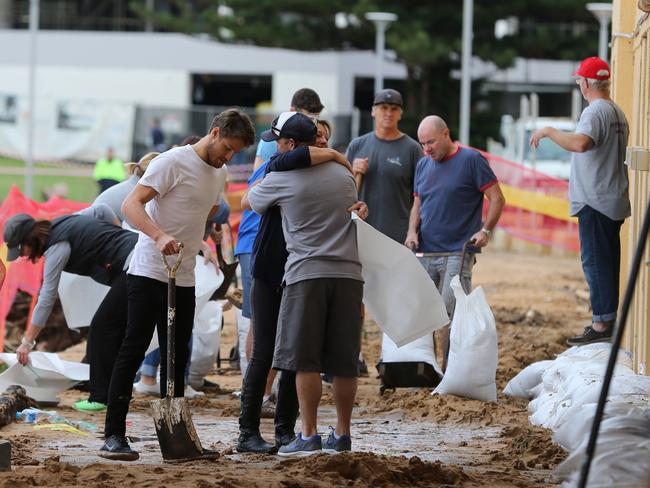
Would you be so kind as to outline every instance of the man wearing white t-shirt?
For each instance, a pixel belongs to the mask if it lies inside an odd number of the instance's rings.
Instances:
[[[138,459],[138,453],[130,448],[125,436],[126,422],[133,381],[152,337],[156,324],[163,324],[157,329],[161,352],[160,385],[166,385],[166,372],[167,273],[162,263],[160,254],[169,255],[177,254],[183,242],[185,258],[176,272],[176,334],[175,341],[176,369],[173,373],[175,381],[174,397],[182,397],[184,388],[184,369],[189,352],[188,345],[194,319],[195,296],[194,285],[194,257],[200,250],[206,221],[220,200],[227,173],[223,166],[237,153],[254,142],[254,127],[249,117],[239,110],[229,109],[214,117],[209,133],[196,143],[169,150],[153,160],[142,177],[121,206],[128,223],[141,230],[128,271],[128,317],[126,334],[113,370],[109,389],[105,431],[105,443],[98,454],[104,458],[129,461]]]

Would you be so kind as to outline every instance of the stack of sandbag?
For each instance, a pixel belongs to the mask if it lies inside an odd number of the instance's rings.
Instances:
[[[485,401],[496,401],[496,373],[498,357],[498,346],[495,320],[482,288],[478,287],[468,294],[464,292],[457,274],[450,283],[456,299],[456,304],[450,334],[450,348],[446,373],[432,394],[450,394]]]
[[[610,344],[598,343],[569,349],[552,361],[542,361],[528,366],[510,381],[504,390],[505,395],[529,398],[530,423],[551,429],[554,433],[553,440],[572,453],[558,470],[558,474],[573,483],[577,478],[589,436],[611,348]],[[638,486],[640,480],[650,479],[650,444],[646,440],[650,435],[650,410],[647,405],[650,394],[650,377],[634,374],[630,354],[620,350],[612,379],[597,446],[589,480],[589,486]],[[630,456],[636,459],[635,463],[629,464]]]

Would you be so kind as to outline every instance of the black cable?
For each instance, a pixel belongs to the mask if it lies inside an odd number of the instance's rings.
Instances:
[[[590,468],[595,450],[597,440],[611,381],[616,363],[618,352],[620,348],[628,314],[636,286],[638,275],[645,249],[650,226],[650,201],[649,199],[629,275],[620,316],[617,323],[606,370],[594,418],[578,484],[578,488],[586,488]]]

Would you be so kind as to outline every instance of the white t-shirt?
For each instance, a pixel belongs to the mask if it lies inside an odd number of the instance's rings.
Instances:
[[[153,159],[138,184],[152,188],[159,194],[145,205],[145,209],[150,218],[167,234],[184,243],[183,260],[176,274],[176,283],[180,286],[194,286],[195,280],[194,275],[195,257],[199,252],[207,218],[212,207],[220,202],[227,177],[227,171],[225,167],[217,169],[209,165],[201,159],[189,144],[165,152]],[[141,231],[127,273],[151,278],[167,283],[167,274],[161,256],[153,240]],[[168,256],[170,266],[175,262],[176,256]]]

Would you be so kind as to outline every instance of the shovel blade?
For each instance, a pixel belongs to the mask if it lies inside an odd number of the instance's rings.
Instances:
[[[159,442],[163,460],[174,462],[188,461],[204,457],[204,451],[193,424],[188,404],[185,398],[173,398],[168,397],[151,402],[152,411],[155,427]]]
[[[212,294],[211,300],[223,299],[228,290],[229,287],[232,282],[236,272],[236,269],[239,263],[240,262],[236,261],[229,264],[225,264],[222,269],[224,276],[223,282],[216,291]]]

